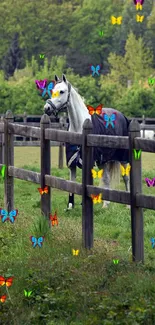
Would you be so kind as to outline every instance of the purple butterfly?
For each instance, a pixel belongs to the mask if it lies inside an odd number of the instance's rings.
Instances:
[[[145,182],[146,181],[148,187],[152,187],[150,186],[154,187],[155,185],[155,178],[152,179],[154,180],[151,180],[147,178],[145,178]]]
[[[141,10],[142,10],[142,6],[144,2],[144,0],[134,0],[134,4],[136,5],[136,10],[140,9]]]
[[[45,80],[35,80],[36,85],[38,89],[44,89],[45,88],[47,83],[47,79],[43,79]]]

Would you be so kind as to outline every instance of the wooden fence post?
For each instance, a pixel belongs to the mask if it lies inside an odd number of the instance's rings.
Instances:
[[[63,156],[64,150],[64,146],[62,142],[61,142],[59,146],[59,166],[57,166],[61,169],[63,169],[63,158],[64,154]],[[63,130],[65,128],[63,127],[64,121],[64,117],[60,117],[60,124],[61,128],[59,129]]]
[[[50,124],[51,124],[49,116],[47,114],[43,114],[41,118],[40,124],[41,130],[41,137],[40,141],[41,149],[41,188],[44,188],[45,186],[45,174],[51,175],[50,174],[51,164],[50,145],[50,140],[45,139],[45,130],[46,128],[50,128]],[[41,195],[41,210],[44,215],[48,220],[49,221],[49,215],[51,210],[51,190],[49,186],[48,188],[48,193],[46,194]],[[49,222],[49,226],[50,226],[50,222]]]
[[[91,133],[92,133],[93,128],[92,126],[92,122],[88,119],[86,119],[83,125],[83,129],[82,148],[82,197],[82,243],[83,247],[90,249],[93,247],[93,205],[92,198],[88,196],[87,195],[87,190],[86,185],[93,185],[93,181],[92,177],[91,170],[93,167],[93,147],[87,147],[87,135]]]
[[[142,119],[142,123],[145,124],[146,124],[145,121],[145,116],[143,114]],[[145,138],[145,129],[143,129],[143,138]]]
[[[137,262],[141,261],[144,262],[144,248],[143,227],[143,209],[139,207],[136,207],[135,201],[136,195],[136,193],[142,193],[142,177],[141,158],[136,160],[134,157],[134,151],[133,153],[134,145],[134,138],[136,137],[140,137],[140,126],[138,122],[134,119],[133,119],[130,124],[129,129],[129,146],[130,160],[131,166],[130,183],[131,213],[131,217],[132,239],[132,257],[133,261]]]
[[[14,135],[10,133],[9,132],[9,127],[8,123],[13,123],[14,119],[12,112],[9,109],[6,113],[4,121],[4,163],[6,166],[5,178],[4,185],[5,183],[5,188],[4,201],[5,209],[9,212],[14,209],[14,177],[8,175],[8,167],[9,165],[14,166]]]
[[[28,113],[24,112],[23,121],[24,121],[24,125],[27,125],[27,114]],[[23,141],[26,141],[26,137],[23,137]]]

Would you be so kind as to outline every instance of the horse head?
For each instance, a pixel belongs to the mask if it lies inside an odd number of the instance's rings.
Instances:
[[[46,103],[44,107],[44,112],[49,116],[53,113],[56,117],[60,111],[64,108],[67,108],[70,96],[70,94],[71,86],[69,82],[68,83],[64,74],[62,76],[62,80],[60,80],[55,74],[55,79],[56,83],[53,89],[52,93],[52,97],[46,101]]]

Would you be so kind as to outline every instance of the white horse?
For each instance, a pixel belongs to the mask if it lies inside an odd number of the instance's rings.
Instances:
[[[54,114],[56,117],[63,107],[68,110],[69,122],[69,132],[77,132],[82,133],[83,124],[86,119],[91,120],[91,117],[81,97],[73,87],[66,79],[64,74],[61,81],[56,75],[55,78],[56,83],[53,92],[53,97],[47,100],[44,108],[44,112],[48,115]],[[109,189],[111,184],[112,179],[116,179],[116,173],[120,178],[120,166],[118,160],[112,159],[107,160],[106,162],[98,164],[97,165],[99,168],[104,170],[102,178],[102,187]],[[99,134],[103,134],[127,136],[129,134],[125,134],[126,131],[121,131],[119,125],[117,128],[115,124],[115,128],[110,127],[106,128],[104,127],[104,132],[97,133]],[[121,120],[123,130],[128,130],[127,124],[127,120],[123,114],[115,110],[120,118]],[[70,180],[75,182],[76,178],[76,166],[73,167],[68,165],[70,169]],[[69,196],[68,209],[72,209],[74,206],[74,194],[70,193]],[[129,176],[123,176],[123,180],[125,184],[126,191],[129,191]],[[119,160],[125,169],[129,160],[123,159]],[[114,110],[109,108],[102,108],[107,113],[113,113]],[[108,207],[109,201],[104,201],[103,207]],[[125,150],[127,153],[127,150],[121,149],[121,157],[123,158]],[[93,118],[96,114],[92,115],[92,122],[94,121]],[[103,126],[104,124],[100,116],[101,123]],[[77,158],[77,154],[74,153],[74,158]],[[54,93],[59,95],[54,96]],[[110,150],[109,148],[103,150]],[[94,134],[97,134],[95,131]],[[117,183],[118,185],[118,178]]]

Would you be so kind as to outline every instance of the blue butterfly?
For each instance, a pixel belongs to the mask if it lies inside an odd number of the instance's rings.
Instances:
[[[116,113],[114,113],[110,116],[109,116],[105,113],[103,113],[104,122],[106,129],[109,125],[110,123],[113,128],[114,128],[114,126],[116,119]]]
[[[152,249],[153,248],[155,247],[155,239],[153,238],[151,238]]]
[[[99,76],[100,65],[97,65],[96,67],[92,65],[91,66],[92,76],[96,75],[95,74],[95,73]]]
[[[0,215],[3,223],[4,222],[8,220],[10,220],[11,223],[14,223],[15,220],[17,215],[18,215],[18,211],[17,209],[15,210],[10,211],[9,213],[5,210],[0,208]]]
[[[43,244],[44,238],[44,236],[42,236],[37,239],[36,237],[32,236],[31,235],[30,239],[32,243],[32,247],[35,248],[37,245],[41,248]]]
[[[52,89],[54,88],[55,84],[54,82],[50,82],[47,87],[43,88],[40,88],[43,90],[42,95],[43,98],[46,94],[46,92],[49,96],[50,99],[52,94]]]

